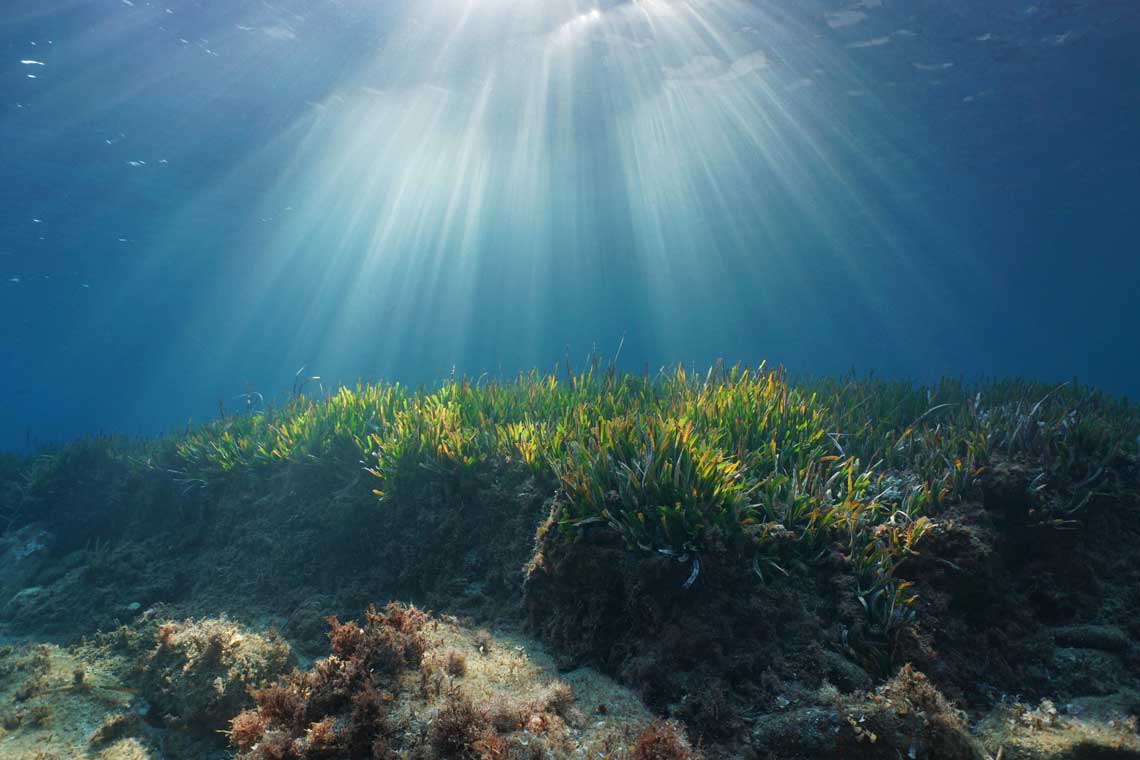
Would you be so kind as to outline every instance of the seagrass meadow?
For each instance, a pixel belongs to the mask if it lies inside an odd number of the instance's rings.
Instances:
[[[681,367],[633,376],[597,361],[583,372],[526,373],[512,379],[458,379],[419,389],[377,382],[329,391],[300,381],[290,396],[271,406],[252,398],[242,411],[156,439],[91,438],[1,462],[3,541],[0,683],[10,696],[0,746],[12,754],[39,745],[46,756],[316,758],[765,757],[1062,758],[1136,757],[1140,674],[1140,484],[1137,471],[1140,413],[1133,405],[1077,383],[943,381],[931,386],[861,377],[793,379],[780,368],[716,365],[702,373]]]

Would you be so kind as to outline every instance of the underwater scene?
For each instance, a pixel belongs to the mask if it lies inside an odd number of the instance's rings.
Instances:
[[[1140,34],[1140,1],[1117,0],[2,0],[0,25],[0,760],[1104,760],[1140,758]]]

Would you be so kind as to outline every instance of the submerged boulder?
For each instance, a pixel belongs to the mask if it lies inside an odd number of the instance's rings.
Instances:
[[[253,633],[224,618],[202,620],[164,623],[157,628],[154,648],[141,659],[141,692],[151,706],[153,715],[160,716],[168,726],[183,728],[195,733],[212,733],[225,728],[229,719],[251,701],[249,690],[266,686],[284,674],[293,662],[289,645],[275,633]]]

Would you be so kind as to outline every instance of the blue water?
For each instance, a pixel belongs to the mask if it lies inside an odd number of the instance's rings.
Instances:
[[[331,385],[364,377],[428,383],[451,374],[509,374],[526,367],[579,366],[594,347],[628,367],[765,358],[803,374],[855,370],[913,377],[1023,375],[1058,381],[1074,376],[1118,394],[1140,395],[1140,9],[1134,0],[763,2],[653,0],[593,2],[561,0],[289,1],[5,0],[0,18],[0,448],[16,449],[93,432],[156,433],[209,417],[244,392],[281,393],[302,365]]]

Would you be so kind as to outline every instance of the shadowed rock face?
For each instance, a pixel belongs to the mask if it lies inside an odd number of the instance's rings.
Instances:
[[[1021,698],[1031,702],[1016,715],[1028,715],[1040,698],[1056,698],[1071,714],[1047,726],[1051,739],[1036,745],[1034,720],[1014,718],[1021,731],[1006,735],[988,728],[969,740],[964,722],[936,743],[943,747],[931,756],[966,757],[1005,741],[1005,757],[1131,757],[1140,654],[1133,621],[1138,597],[1130,582],[1140,577],[1140,503],[1131,487],[1119,487],[1088,516],[1087,529],[1056,534],[1030,524],[1026,490],[1029,472],[1002,467],[979,501],[961,504],[936,518],[920,552],[901,571],[919,593],[916,623],[890,641],[877,640],[849,595],[853,581],[841,563],[795,568],[795,582],[758,584],[756,578],[706,559],[696,585],[682,589],[688,566],[628,550],[602,531],[570,540],[556,530],[543,531],[526,578],[524,607],[529,625],[564,657],[567,664],[594,662],[639,689],[654,708],[685,718],[694,734],[719,747],[767,747],[765,757],[806,757],[834,749],[834,731],[843,725],[845,710],[863,717],[885,709],[875,746],[907,752],[906,731],[891,722],[889,696],[861,704],[858,695],[891,671],[891,663],[911,662],[932,676],[919,675],[923,690],[943,701],[942,690],[974,715],[1012,710]],[[810,724],[833,727],[806,731],[792,741],[788,736]],[[847,697],[824,699],[819,694],[836,688]],[[879,756],[866,745],[855,756]],[[1081,706],[1091,698],[1099,709]]]

